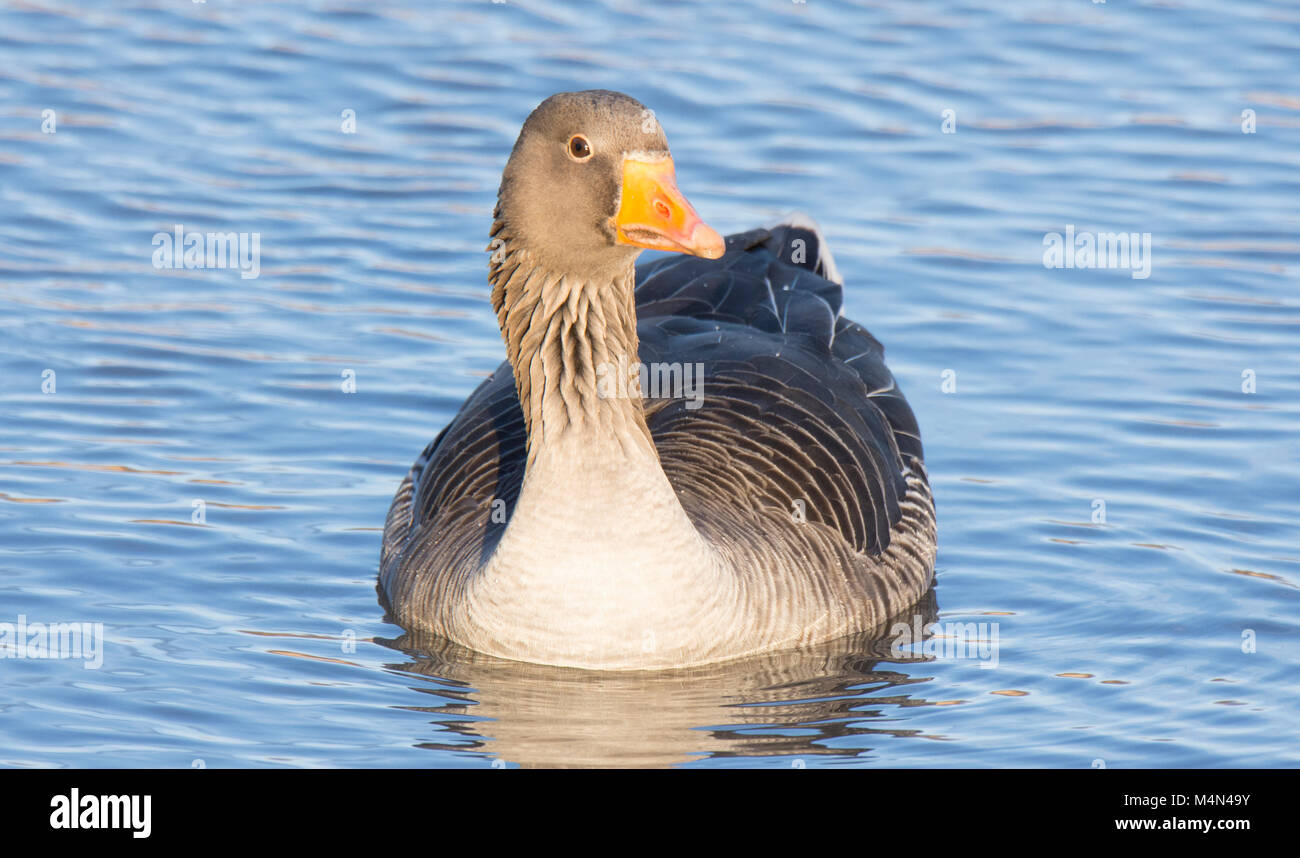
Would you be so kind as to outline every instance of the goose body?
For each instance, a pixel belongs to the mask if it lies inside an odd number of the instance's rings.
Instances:
[[[722,239],[702,223],[676,189],[662,132],[637,102],[621,94],[598,91],[555,95],[529,117],[507,167],[494,223],[490,279],[508,357],[421,455],[398,489],[384,528],[379,588],[395,622],[503,658],[593,669],[656,669],[687,666],[818,642],[874,627],[919,599],[930,586],[935,552],[935,519],[917,424],[872,335],[842,315],[842,286],[820,231],[803,219]],[[647,246],[695,253],[633,266],[637,248]],[[537,217],[538,197],[565,200],[554,218]],[[604,154],[609,164],[582,172]]]

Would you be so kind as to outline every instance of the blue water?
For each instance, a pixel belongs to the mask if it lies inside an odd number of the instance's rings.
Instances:
[[[819,766],[1297,766],[1300,755],[1300,6],[1287,2],[790,3],[464,2],[25,2],[0,6],[0,621],[103,623],[102,661],[0,658],[0,766],[431,766],[548,765]],[[512,664],[418,645],[385,621],[374,590],[383,517],[404,471],[504,352],[486,296],[484,247],[499,174],[522,119],[548,93],[595,86],[625,90],[656,110],[673,146],[680,187],[720,231],[739,231],[798,208],[822,222],[847,284],[847,313],[879,336],[920,420],[939,513],[938,621],[997,623],[998,659],[908,658],[865,640],[679,674],[611,676]],[[180,225],[189,231],[260,233],[260,273],[154,268],[152,237]],[[1124,269],[1045,268],[1044,235],[1075,231],[1151,233],[1150,277]]]

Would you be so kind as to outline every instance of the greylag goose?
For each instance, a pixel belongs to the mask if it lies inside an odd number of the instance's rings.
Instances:
[[[383,529],[380,594],[393,621],[500,658],[589,669],[625,670],[685,667],[821,642],[874,627],[919,599],[930,585],[936,544],[934,511],[916,419],[883,360],[883,347],[865,329],[841,315],[842,283],[820,231],[807,218],[723,238],[700,218],[678,189],[666,138],[654,114],[626,95],[606,90],[552,95],[527,117],[504,171],[491,230],[489,280],[508,359],[474,391],[401,482]],[[682,253],[635,266],[642,247]]]

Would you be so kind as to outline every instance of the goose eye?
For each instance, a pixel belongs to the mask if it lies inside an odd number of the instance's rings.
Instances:
[[[592,150],[589,142],[583,135],[574,135],[568,141],[567,148],[569,155],[575,160],[580,161],[584,161],[590,158],[592,154]]]

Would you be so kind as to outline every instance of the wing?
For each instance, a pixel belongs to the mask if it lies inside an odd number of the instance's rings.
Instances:
[[[509,363],[505,362],[473,392],[456,416],[418,458],[396,494],[385,524],[381,562],[381,591],[396,603],[400,597],[421,598],[414,589],[431,585],[435,576],[421,575],[425,569],[475,568],[489,557],[512,514],[522,482],[526,452],[526,430]]]
[[[637,293],[642,362],[693,363],[703,386],[695,398],[647,399],[647,419],[665,470],[692,518],[728,517],[757,506],[778,507],[834,528],[855,551],[878,554],[889,546],[892,529],[898,524],[909,471],[920,470],[923,453],[915,417],[885,364],[881,345],[863,327],[841,316],[842,288],[818,230],[805,224],[786,224],[728,237],[728,253],[716,263],[689,257],[672,257],[647,265]]]

